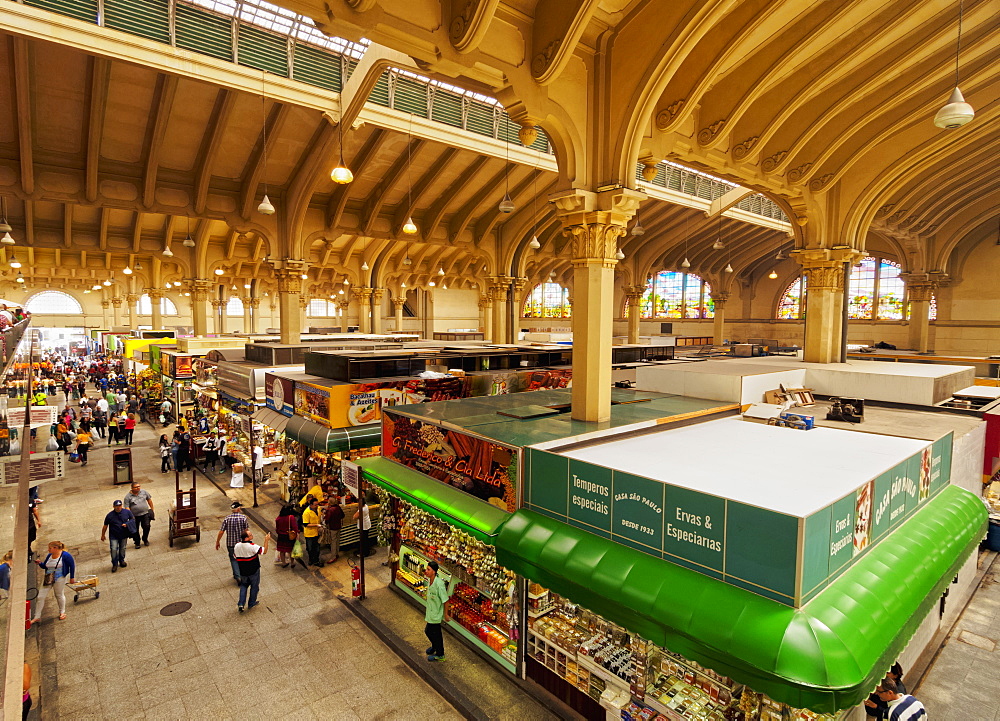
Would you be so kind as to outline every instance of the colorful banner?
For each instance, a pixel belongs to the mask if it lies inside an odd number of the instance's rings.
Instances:
[[[518,449],[447,429],[386,411],[382,421],[382,452],[383,456],[461,490],[508,512],[515,512],[517,505]]]
[[[326,426],[330,426],[330,389],[305,383],[295,382],[294,405],[296,414],[316,421]]]

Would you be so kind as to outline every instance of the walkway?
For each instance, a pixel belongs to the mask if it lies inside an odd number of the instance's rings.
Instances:
[[[236,609],[237,592],[224,551],[216,551],[213,544],[220,519],[229,512],[227,498],[199,475],[198,504],[203,530],[200,544],[192,538],[178,539],[171,550],[166,543],[166,512],[173,494],[173,475],[160,475],[155,432],[140,424],[133,449],[135,475],[153,496],[158,512],[149,547],[128,550],[128,567],[111,575],[106,543],[99,541],[102,521],[113,499],[122,497],[128,487],[111,485],[111,451],[99,441],[86,468],[71,464],[65,481],[43,485],[42,522],[35,550],[43,550],[49,540],[63,540],[78,561],[78,575],[98,573],[102,597],[74,604],[68,593],[67,621],[58,621],[55,599],[47,600],[42,623],[28,633],[39,636],[42,658],[41,719],[88,719],[128,717],[140,719],[256,719],[289,717],[299,719],[407,719],[417,715],[454,720],[462,717],[397,657],[311,573],[274,568],[270,555],[264,565],[260,606],[241,616]],[[192,608],[179,616],[161,616],[159,610],[175,601],[190,601]]]

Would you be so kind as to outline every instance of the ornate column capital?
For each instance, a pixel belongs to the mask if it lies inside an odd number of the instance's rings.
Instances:
[[[308,265],[304,260],[286,259],[284,260],[273,260],[269,261],[276,280],[279,293],[302,293],[302,276],[308,272]]]
[[[116,308],[120,308],[123,302],[123,298],[119,296],[115,296],[111,298],[111,304]]]
[[[301,294],[299,298],[299,304],[300,308],[304,310],[308,308],[311,298],[306,294]]]
[[[138,301],[140,296],[134,293],[130,293],[126,295],[125,299],[130,305],[134,304]]]
[[[193,301],[208,301],[215,286],[215,282],[203,279],[195,279],[191,281],[191,289]]]
[[[611,269],[617,264],[618,242],[627,232],[626,226],[646,196],[638,191],[620,187],[597,192],[573,189],[550,195],[549,200],[557,207],[557,215],[563,227],[563,234],[572,239],[573,266],[598,264]]]
[[[831,248],[801,249],[791,251],[791,256],[801,264],[806,275],[808,289],[814,289],[842,290],[844,285],[844,263],[854,264],[863,257],[863,253],[847,246]]]
[[[244,304],[249,306],[250,308],[255,309],[259,308],[262,300],[258,297],[245,297],[244,300]]]
[[[210,300],[212,307],[218,310],[227,305],[227,302],[217,298],[214,298]]]
[[[359,299],[360,302],[367,304],[371,300],[373,292],[373,288],[365,286],[358,286],[353,288],[353,293],[355,297]]]
[[[391,301],[397,310],[402,308],[406,302],[405,297],[400,297],[392,297]]]
[[[109,308],[110,304],[111,303],[107,300],[103,300],[100,302],[102,308],[105,309]]]
[[[386,290],[385,288],[372,288],[372,297],[376,303],[381,303],[381,302],[385,296]]]
[[[488,309],[492,307],[492,299],[489,294],[482,294],[479,296],[478,305],[481,310]]]
[[[646,286],[637,285],[632,286],[625,286],[623,289],[626,297],[631,301],[637,301],[641,299],[646,290]]]
[[[350,304],[350,301],[345,297],[344,299],[335,301],[336,306],[342,310],[340,311],[346,311]]]
[[[156,288],[145,288],[145,294],[150,298],[151,302],[162,299],[165,295],[164,291],[160,289]]]
[[[713,292],[709,295],[714,302],[716,308],[723,308],[728,300],[730,299],[730,292],[725,292],[720,291],[716,292]]]

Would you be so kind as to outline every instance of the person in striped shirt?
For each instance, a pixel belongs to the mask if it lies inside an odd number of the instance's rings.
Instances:
[[[927,713],[921,702],[911,695],[900,693],[895,681],[887,676],[877,688],[876,693],[887,705],[887,714],[885,718],[889,721],[914,721],[927,718]]]

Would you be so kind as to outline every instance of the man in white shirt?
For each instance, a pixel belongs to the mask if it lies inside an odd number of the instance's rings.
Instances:
[[[106,414],[108,413],[109,409],[109,403],[105,397],[101,396],[97,402],[97,408],[101,410]]]
[[[360,540],[359,549],[359,555],[370,556],[375,550],[370,549],[369,538],[369,533],[371,526],[370,512],[364,496],[364,491],[360,491],[359,506],[353,517],[358,523]]]
[[[260,575],[260,556],[267,553],[271,534],[266,534],[263,547],[253,543],[253,532],[248,528],[242,532],[242,541],[234,547],[233,554],[240,570],[238,612],[243,613],[245,609],[250,609],[258,604],[257,598],[259,589]],[[249,588],[249,604],[247,605],[247,592]]]
[[[877,688],[875,692],[882,701],[887,704],[887,715],[883,717],[891,721],[914,721],[927,718],[926,711],[921,702],[909,694],[901,694],[894,680],[886,677]]]

